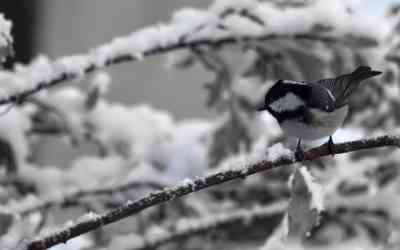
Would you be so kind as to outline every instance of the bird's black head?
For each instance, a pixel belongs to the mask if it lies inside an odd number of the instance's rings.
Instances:
[[[305,106],[306,102],[310,95],[310,88],[306,84],[293,82],[289,81],[279,80],[269,89],[265,96],[264,103],[257,110],[260,111],[267,110],[274,115],[274,114],[296,109],[300,106]]]
[[[260,111],[267,110],[280,122],[286,119],[297,118],[308,115],[306,113],[308,108],[314,108],[322,110],[326,112],[330,112],[334,110],[334,102],[327,91],[323,86],[317,84],[300,82],[281,80],[279,80],[270,88],[266,94],[264,102],[258,109]]]

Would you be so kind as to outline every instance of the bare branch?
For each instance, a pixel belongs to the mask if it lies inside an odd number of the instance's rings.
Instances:
[[[67,242],[68,240],[96,229],[100,227],[120,220],[132,215],[135,215],[148,208],[186,195],[195,192],[217,185],[236,179],[243,178],[256,173],[269,170],[288,165],[301,161],[293,156],[293,154],[280,156],[272,161],[268,160],[264,160],[254,163],[250,163],[246,166],[240,167],[232,165],[233,169],[211,174],[205,177],[197,178],[190,182],[186,181],[178,185],[155,192],[133,202],[129,202],[115,209],[98,216],[89,216],[88,218],[80,219],[77,223],[59,231],[24,243],[19,249],[36,250],[43,250],[58,244]],[[333,150],[335,154],[339,154],[361,150],[389,146],[393,146],[400,147],[400,136],[392,136],[386,135],[374,138],[358,140],[344,143],[336,144]],[[328,146],[326,144],[305,151],[303,161],[309,161],[317,159],[330,154]]]

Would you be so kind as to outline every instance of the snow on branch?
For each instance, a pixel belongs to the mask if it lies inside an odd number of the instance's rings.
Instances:
[[[154,235],[151,230],[145,235],[144,239],[135,246],[130,247],[131,250],[138,250],[155,249],[160,246],[164,245],[168,243],[183,240],[193,236],[209,232],[211,229],[222,228],[226,228],[233,225],[248,225],[254,221],[259,219],[270,218],[277,215],[283,214],[288,205],[287,201],[281,200],[267,206],[257,206],[253,208],[241,209],[236,211],[223,213],[224,214],[211,215],[199,218],[187,219],[181,219],[177,221],[176,225],[173,226],[172,232],[169,231],[164,233]]]
[[[229,170],[223,171],[203,177],[194,179],[193,181],[185,181],[178,185],[155,192],[133,202],[129,202],[115,209],[100,215],[87,217],[80,219],[75,223],[61,230],[25,242],[19,249],[30,250],[42,250],[67,241],[73,238],[114,222],[139,213],[145,209],[186,195],[195,192],[217,185],[236,179],[243,178],[256,173],[269,170],[299,162],[301,161],[295,158],[293,154],[282,153],[280,156],[274,156],[273,160],[266,159],[240,167],[234,166]],[[369,139],[365,139],[336,144],[333,150],[335,154],[339,154],[366,149],[388,146],[393,146],[400,147],[400,136],[392,136],[387,135]],[[330,154],[328,146],[326,144],[313,148],[305,152],[303,161],[309,161],[317,159]]]
[[[19,216],[23,217],[35,212],[40,212],[44,210],[48,209],[52,207],[64,207],[77,206],[81,205],[83,199],[90,197],[104,195],[111,195],[113,194],[141,188],[162,189],[165,185],[159,182],[151,181],[144,181],[140,182],[135,181],[109,187],[102,187],[90,189],[84,189],[75,191],[68,194],[62,197],[58,197],[41,200],[35,200],[32,205],[29,201],[26,206],[20,204],[20,203],[13,205],[10,207],[6,205],[4,206],[0,206],[0,214],[7,214]]]
[[[384,21],[380,20],[371,20],[366,17],[349,12],[345,4],[340,1],[333,1],[328,4],[324,1],[318,1],[314,4],[301,8],[280,8],[268,2],[262,3],[258,1],[233,1],[219,0],[207,10],[202,10],[187,8],[177,11],[169,23],[156,25],[141,29],[126,36],[116,38],[109,43],[100,46],[91,50],[87,53],[63,57],[55,60],[51,60],[44,56],[39,57],[27,66],[18,65],[13,72],[9,71],[0,71],[0,83],[1,89],[0,104],[22,101],[26,97],[42,90],[69,80],[78,79],[89,73],[107,66],[124,62],[140,60],[146,57],[180,49],[191,48],[202,45],[213,46],[217,47],[225,44],[240,43],[253,40],[264,41],[282,39],[301,39],[327,42],[340,41],[346,43],[351,43],[355,41],[362,41],[362,44],[375,45],[386,36],[388,24],[383,23],[380,29],[370,30],[371,26]]]

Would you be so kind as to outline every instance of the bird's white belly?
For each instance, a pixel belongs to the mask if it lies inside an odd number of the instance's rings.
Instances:
[[[289,120],[283,121],[280,125],[285,134],[290,137],[295,137],[307,140],[314,140],[329,136],[331,136],[343,123],[345,119],[348,112],[348,106],[346,105],[341,108],[330,113],[326,113],[315,109],[310,109],[311,114],[312,118],[312,124],[306,124],[297,120]]]

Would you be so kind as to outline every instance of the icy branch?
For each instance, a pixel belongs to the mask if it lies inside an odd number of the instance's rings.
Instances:
[[[156,25],[142,29],[124,37],[119,37],[108,43],[91,50],[85,54],[68,56],[51,61],[45,56],[40,57],[27,66],[19,65],[14,72],[4,71],[0,73],[0,82],[3,90],[0,99],[0,104],[22,101],[26,97],[42,90],[67,81],[80,78],[89,73],[107,66],[124,62],[140,60],[147,56],[156,55],[180,49],[191,48],[203,45],[217,47],[223,45],[236,43],[240,44],[251,41],[263,41],[285,39],[296,39],[329,42],[340,41],[346,43],[358,42],[368,46],[377,44],[386,34],[386,28],[379,29],[379,32],[371,32],[371,21],[349,13],[344,5],[333,4],[333,9],[323,4],[318,4],[304,8],[281,9],[269,3],[260,3],[256,1],[216,1],[215,5],[211,6],[209,10],[183,9],[175,13],[169,23]],[[375,21],[372,25],[377,25]]]
[[[129,216],[135,215],[148,208],[186,195],[195,192],[217,185],[236,179],[243,178],[256,173],[273,169],[289,165],[301,161],[290,154],[284,154],[279,156],[272,161],[267,159],[238,168],[237,166],[232,166],[232,169],[209,175],[201,178],[197,178],[192,181],[186,181],[178,185],[155,192],[133,202],[129,202],[115,209],[100,215],[93,218],[81,219],[76,223],[66,228],[42,237],[24,243],[24,249],[31,250],[43,250],[58,244],[66,242],[70,239],[86,233],[108,224],[116,222]],[[386,135],[370,139],[358,140],[344,143],[336,144],[334,150],[335,155],[365,149],[369,149],[388,146],[400,147],[400,136],[390,136]],[[330,154],[328,147],[326,144],[313,148],[305,152],[303,161],[309,161],[317,159]]]

